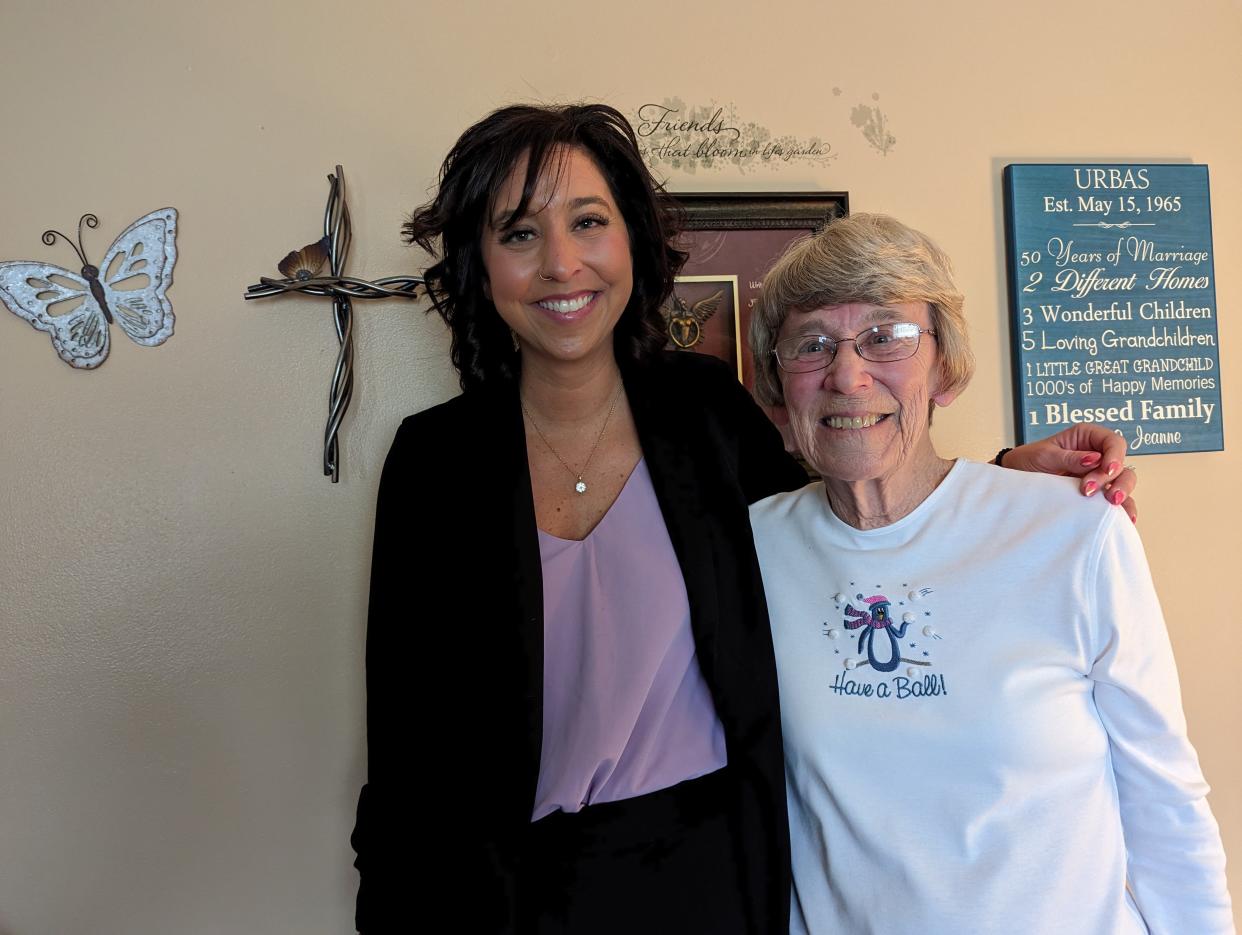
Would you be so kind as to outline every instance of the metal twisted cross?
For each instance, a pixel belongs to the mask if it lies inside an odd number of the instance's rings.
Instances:
[[[248,286],[244,298],[248,300],[290,293],[299,293],[332,298],[335,329],[340,346],[329,392],[329,414],[324,433],[323,472],[336,484],[339,480],[340,462],[338,440],[340,426],[352,398],[353,378],[352,302],[356,299],[416,298],[424,279],[413,276],[390,276],[371,282],[343,275],[352,236],[351,223],[346,201],[342,166],[336,165],[335,174],[328,176],[330,187],[324,218],[324,235],[322,239],[288,255],[277,265],[284,279],[261,277],[259,283]],[[326,261],[331,275],[317,275]]]

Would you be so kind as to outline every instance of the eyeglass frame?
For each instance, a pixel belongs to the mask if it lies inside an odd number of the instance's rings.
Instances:
[[[861,359],[870,363],[895,363],[913,358],[917,353],[921,345],[922,334],[929,334],[934,338],[939,338],[934,328],[920,328],[917,322],[903,321],[874,325],[864,329],[852,337],[833,338],[829,335],[814,333],[794,335],[776,342],[777,346],[796,337],[803,339],[814,337],[825,339],[830,351],[824,364],[806,369],[792,370],[784,366],[776,346],[770,351],[777,361],[778,370],[788,373],[811,373],[826,369],[835,361],[840,343],[849,342],[853,344],[856,353]],[[860,338],[881,328],[898,326],[901,325],[912,325],[916,328],[917,338],[913,351],[907,356],[885,360],[874,360],[864,355],[858,342]]]

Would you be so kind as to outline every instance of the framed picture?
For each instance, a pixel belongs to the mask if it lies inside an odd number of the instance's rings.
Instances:
[[[685,210],[686,222],[680,245],[690,256],[677,281],[672,307],[668,311],[669,347],[721,357],[734,367],[744,385],[753,392],[754,372],[747,338],[751,314],[766,272],[790,243],[823,227],[830,220],[848,214],[848,195],[843,192],[820,193],[685,193],[673,195]]]
[[[1075,423],[1094,422],[1125,437],[1129,456],[1224,450],[1218,320],[1228,314],[1217,304],[1208,166],[1187,164],[1011,164],[1003,170],[1014,400],[1018,440],[1039,441]]]
[[[666,321],[666,329],[671,347],[709,354],[734,363],[739,381],[744,380],[742,365],[743,354],[738,279],[738,275],[709,275],[679,275]]]

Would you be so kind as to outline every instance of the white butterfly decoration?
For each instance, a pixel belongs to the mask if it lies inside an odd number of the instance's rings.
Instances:
[[[85,214],[79,221],[77,246],[59,231],[44,231],[43,243],[53,245],[58,235],[73,246],[82,264],[81,275],[52,264],[33,261],[0,261],[0,299],[12,312],[47,334],[60,358],[77,369],[93,369],[105,361],[110,349],[109,326],[115,322],[137,345],[158,346],[173,334],[174,317],[171,304],[166,297],[176,259],[176,209],[167,206],[139,218],[115,239],[98,267],[88,263],[82,244],[82,225],[94,229],[99,223],[95,215]]]

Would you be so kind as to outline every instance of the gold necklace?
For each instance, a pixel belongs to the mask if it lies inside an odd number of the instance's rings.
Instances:
[[[531,415],[525,404],[524,399],[519,397],[520,405],[525,416],[548,449],[575,479],[574,489],[578,495],[585,494],[588,488],[584,479],[584,475],[603,437],[623,390],[623,384],[621,384],[614,395],[611,405],[595,442],[580,472],[576,472],[561,456],[551,444]]]

